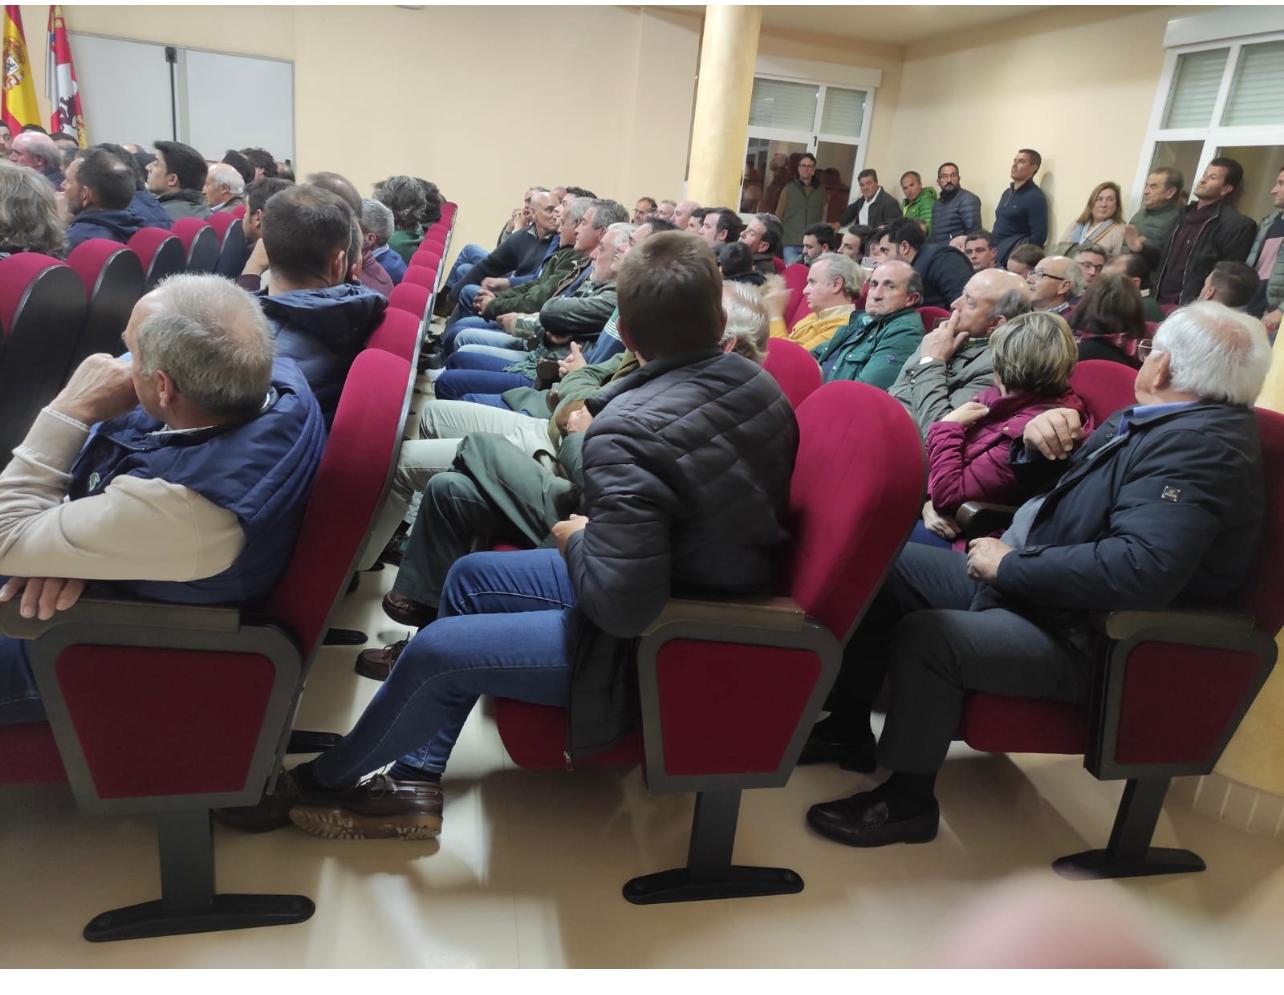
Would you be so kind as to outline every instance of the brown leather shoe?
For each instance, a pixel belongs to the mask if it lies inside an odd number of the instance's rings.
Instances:
[[[354,669],[359,675],[382,682],[387,680],[400,654],[410,640],[401,640],[383,648],[365,650],[359,653]]]
[[[213,816],[220,823],[245,832],[268,832],[290,825],[289,809],[307,797],[300,788],[291,771],[282,771],[277,779],[273,795],[264,794],[257,805],[214,809]]]
[[[409,840],[431,839],[439,835],[442,822],[443,796],[440,784],[415,781],[399,781],[385,774],[378,774],[356,787],[327,792],[324,798],[314,796],[290,809],[289,817],[295,826],[310,834],[332,839],[378,839],[393,838]]]
[[[417,628],[426,625],[436,617],[437,612],[435,607],[400,596],[390,591],[382,599],[382,607],[388,617],[400,624]]]

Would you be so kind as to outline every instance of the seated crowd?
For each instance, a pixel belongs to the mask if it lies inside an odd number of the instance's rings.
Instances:
[[[632,726],[629,653],[671,596],[732,597],[772,593],[777,554],[790,541],[787,510],[799,432],[791,404],[765,366],[773,349],[810,352],[824,382],[859,381],[898,400],[924,440],[929,471],[916,528],[848,645],[840,678],[798,761],[889,773],[876,789],[811,807],[806,821],[822,835],[856,847],[931,840],[939,828],[935,783],[969,691],[1086,702],[1103,638],[1089,622],[1094,611],[1221,604],[1244,583],[1266,515],[1261,454],[1252,406],[1265,378],[1281,306],[1284,172],[1273,191],[1277,210],[1256,227],[1231,206],[1244,177],[1233,159],[1213,159],[1185,207],[1175,169],[1152,173],[1141,212],[1125,225],[1117,184],[1101,183],[1063,239],[1045,253],[1048,204],[1035,183],[1039,153],[1020,150],[991,232],[953,162],[938,169],[939,192],[907,171],[899,202],[865,169],[858,198],[829,226],[807,154],[769,214],[643,196],[632,207],[576,186],[530,187],[491,248],[468,244],[441,270],[441,287],[420,360],[425,390],[359,567],[398,569],[382,609],[417,635],[358,655],[357,673],[384,682],[354,727],[338,744],[284,774],[256,807],[220,811],[223,822],[256,832],[289,825],[332,838],[432,838],[442,826],[442,777],[463,725],[481,694],[572,708],[567,757],[599,752]],[[138,300],[123,336],[125,356],[90,355],[38,416],[0,477],[0,602],[18,600],[22,616],[52,618],[86,592],[193,604],[255,603],[271,590],[291,551],[345,378],[445,201],[433,182],[396,174],[366,196],[333,171],[288,180],[268,154],[249,148],[211,164],[182,143],[157,142],[153,153],[105,144],[53,157],[38,134],[14,138],[12,164],[0,164],[0,252],[64,253],[90,237],[124,242],[141,227],[241,208],[249,252],[241,276],[175,275]],[[1135,403],[1099,425],[1071,384],[1077,361],[1090,357],[1136,367]],[[37,722],[45,716],[22,641],[0,636],[0,723]],[[971,500],[1016,507],[1007,531],[964,541],[956,513]],[[806,267],[803,317],[788,310],[787,259]],[[887,683],[887,723],[876,740],[869,719]],[[499,540],[529,548],[486,552]]]

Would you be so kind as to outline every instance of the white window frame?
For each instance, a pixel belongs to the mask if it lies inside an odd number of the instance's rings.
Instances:
[[[856,177],[864,167],[878,85],[865,82],[827,82],[795,75],[756,69],[753,77],[785,82],[805,84],[819,88],[812,128],[804,131],[748,125],[747,139],[786,141],[805,145],[808,152],[814,155],[820,142],[856,146],[856,157],[849,185],[852,190],[856,190]],[[856,137],[820,131],[822,111],[827,90],[831,88],[862,91],[867,95],[860,136]],[[743,190],[744,178],[742,173],[740,184]]]
[[[1220,124],[1224,113],[1242,50],[1245,46],[1284,41],[1284,30],[1170,47],[1167,51],[1132,191],[1133,202],[1139,203],[1157,144],[1165,142],[1203,142],[1200,158],[1194,176],[1185,178],[1190,189],[1221,148],[1240,146],[1267,146],[1284,145],[1284,125],[1224,126]],[[1189,53],[1229,48],[1225,67],[1208,126],[1195,128],[1162,128],[1162,121],[1168,106],[1179,57]]]

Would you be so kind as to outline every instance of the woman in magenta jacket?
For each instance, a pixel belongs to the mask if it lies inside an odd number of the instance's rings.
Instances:
[[[911,540],[939,545],[963,545],[953,516],[964,502],[977,501],[1018,505],[1030,497],[1018,484],[1010,463],[1011,442],[1021,438],[1027,421],[1051,408],[1068,407],[1079,411],[1085,439],[1095,426],[1084,402],[1068,385],[1077,357],[1077,346],[1069,326],[1060,316],[1047,312],[1031,312],[1004,322],[990,337],[995,385],[930,426],[926,441],[929,465],[928,499]]]

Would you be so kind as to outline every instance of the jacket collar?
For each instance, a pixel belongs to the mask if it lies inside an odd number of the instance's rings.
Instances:
[[[673,370],[707,360],[716,359],[723,354],[721,349],[715,347],[677,354],[649,361],[634,372],[613,382],[604,390],[585,402],[591,414],[596,415],[615,397],[641,386]]]

